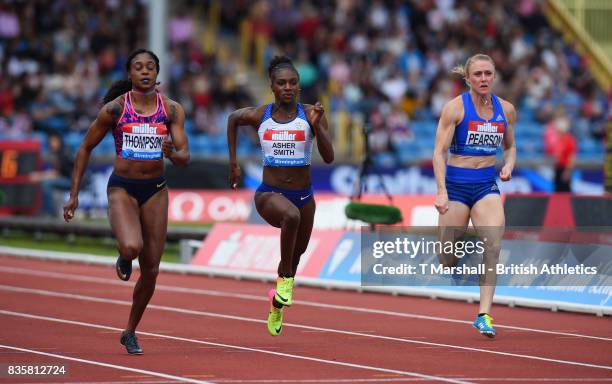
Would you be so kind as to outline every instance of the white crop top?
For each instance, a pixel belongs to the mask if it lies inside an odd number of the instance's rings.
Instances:
[[[262,118],[262,121],[258,129],[258,133],[263,153],[263,166],[299,166],[310,165],[311,161],[312,145],[314,136],[313,131],[308,121],[302,104],[297,103],[297,115],[295,119],[286,123],[279,123],[272,118],[272,104],[268,105]]]

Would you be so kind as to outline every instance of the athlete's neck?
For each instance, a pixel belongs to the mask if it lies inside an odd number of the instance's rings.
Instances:
[[[472,94],[472,99],[476,105],[483,106],[488,106],[492,105],[492,96],[489,94],[482,95],[475,92],[471,92]]]
[[[275,100],[274,105],[275,109],[289,114],[290,113],[295,113],[297,109],[297,103],[295,102],[287,103],[283,103]]]
[[[134,89],[132,89],[132,93],[141,96],[149,96],[154,94],[158,91],[154,88],[148,91],[144,92]]]

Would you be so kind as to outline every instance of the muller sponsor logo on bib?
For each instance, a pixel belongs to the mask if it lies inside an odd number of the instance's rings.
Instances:
[[[488,122],[470,121],[466,141],[466,145],[483,146],[492,146],[496,147],[500,145],[503,139],[504,131],[504,126],[503,122]]]
[[[269,130],[271,129],[265,131],[263,136],[264,140],[281,141],[305,141],[305,135],[303,130]]]

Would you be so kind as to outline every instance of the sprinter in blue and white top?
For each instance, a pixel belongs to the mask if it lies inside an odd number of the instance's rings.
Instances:
[[[434,171],[438,189],[435,206],[439,213],[440,241],[456,241],[465,231],[470,219],[485,244],[484,262],[486,273],[480,277],[480,303],[479,314],[473,324],[481,334],[493,338],[496,334],[490,314],[496,283],[496,269],[505,222],[504,209],[497,184],[495,167],[497,150],[502,145],[504,150],[504,163],[499,174],[501,181],[510,180],[516,159],[516,150],[514,136],[514,127],[517,112],[512,104],[492,94],[492,88],[495,78],[495,64],[488,55],[478,54],[469,58],[464,66],[456,68],[453,72],[461,74],[470,88],[468,92],[456,97],[444,106],[437,129],[433,160]],[[458,258],[451,254],[439,254],[441,264],[452,267],[457,264]],[[446,156],[450,148],[450,154],[447,161]]]
[[[323,108],[318,101],[315,105],[301,104],[297,102],[299,95],[299,76],[290,59],[284,56],[276,56],[271,61],[268,71],[275,100],[273,104],[245,108],[232,112],[228,118],[228,132],[230,187],[237,188],[241,173],[236,157],[236,139],[238,126],[250,125],[258,131],[264,159],[263,179],[254,196],[256,209],[263,219],[274,227],[281,228],[280,241],[280,259],[276,288],[269,291],[270,307],[267,325],[269,334],[276,337],[282,331],[283,307],[291,306],[294,281],[301,255],[306,251],[310,238],[314,219],[315,203],[310,178],[310,167],[313,139],[316,138],[317,147],[325,163],[331,163],[334,157],[334,153]]]
[[[306,116],[303,105],[299,103],[297,105],[297,116],[291,121],[282,123],[275,120],[272,114],[274,104],[269,104],[265,110],[264,115],[258,129],[258,133],[263,153],[263,166],[305,166],[310,165],[312,152],[312,146],[314,133]]]
[[[504,112],[498,97],[491,93],[494,120],[488,120],[481,118],[476,111],[470,92],[465,92],[461,95],[464,111],[464,116],[462,121],[456,127],[450,147],[450,154],[469,156],[496,156],[498,149],[502,143],[507,124]]]

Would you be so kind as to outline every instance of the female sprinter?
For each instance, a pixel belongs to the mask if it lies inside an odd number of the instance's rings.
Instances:
[[[156,91],[156,81],[159,70],[159,61],[155,53],[142,49],[130,53],[126,63],[128,79],[114,83],[108,91],[103,100],[105,104],[90,127],[76,157],[69,200],[64,207],[64,219],[69,222],[78,206],[78,194],[83,174],[86,168],[91,152],[110,130],[115,140],[116,155],[114,169],[108,183],[109,219],[113,233],[116,238],[119,255],[116,264],[116,271],[119,278],[128,281],[132,271],[132,260],[138,258],[141,273],[134,289],[132,306],[127,326],[119,339],[129,354],[143,354],[137,341],[135,330],[154,291],[167,231],[168,194],[164,170],[164,157],[176,165],[185,166],[189,163],[188,143],[184,128],[184,110],[179,104]]]
[[[284,56],[272,58],[268,71],[275,100],[272,104],[245,108],[234,111],[229,115],[227,128],[230,166],[229,174],[231,187],[236,189],[241,173],[236,157],[236,139],[238,126],[248,125],[257,129],[263,153],[263,181],[256,191],[254,198],[257,211],[270,225],[281,229],[280,241],[281,259],[278,268],[278,277],[275,290],[270,291],[271,304],[268,319],[268,331],[273,336],[277,336],[282,331],[283,307],[292,305],[292,292],[294,280],[300,258],[307,248],[312,229],[315,210],[315,203],[310,178],[310,167],[313,139],[316,139],[317,147],[324,161],[329,164],[333,161],[334,153],[323,108],[320,103],[310,105],[298,103],[299,90],[299,76],[290,59]]]
[[[484,262],[487,272],[480,280],[480,310],[473,326],[486,336],[493,338],[496,334],[490,314],[496,283],[495,265],[498,259],[505,219],[503,206],[496,180],[495,165],[497,148],[503,144],[504,152],[504,163],[499,174],[501,181],[510,181],[516,158],[516,151],[513,128],[516,121],[516,111],[512,104],[492,94],[492,88],[495,78],[495,64],[488,55],[476,54],[468,59],[464,66],[455,68],[453,72],[461,75],[469,86],[469,90],[447,103],[443,109],[437,129],[433,160],[434,170],[437,183],[437,194],[435,206],[439,213],[439,224],[442,234],[441,240],[454,240],[448,228],[456,228],[460,232],[465,231],[470,219],[485,244]],[[440,255],[440,262],[446,266],[454,266],[458,259],[453,255]],[[447,163],[446,154],[450,146],[450,155]],[[494,271],[488,271],[491,265]]]

